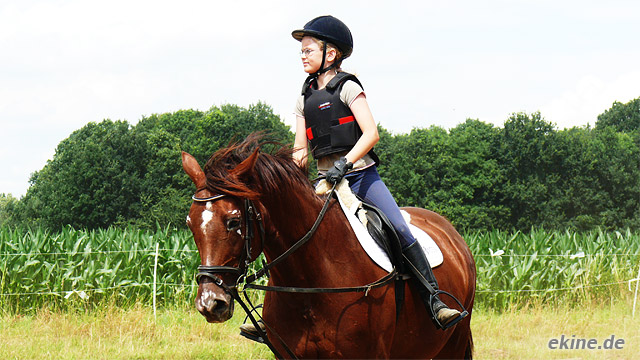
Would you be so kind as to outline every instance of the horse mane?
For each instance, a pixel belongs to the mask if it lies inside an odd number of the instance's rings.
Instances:
[[[206,188],[214,193],[255,200],[266,194],[272,194],[284,191],[299,191],[303,189],[313,192],[313,188],[305,172],[293,160],[292,155],[294,151],[290,146],[267,140],[268,134],[264,132],[254,132],[240,142],[231,141],[228,146],[220,149],[214,153],[205,165],[204,170],[206,178]]]

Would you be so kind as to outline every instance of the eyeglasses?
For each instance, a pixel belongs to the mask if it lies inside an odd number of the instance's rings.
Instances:
[[[300,56],[309,57],[309,55],[313,52],[317,50],[307,48],[300,51]]]

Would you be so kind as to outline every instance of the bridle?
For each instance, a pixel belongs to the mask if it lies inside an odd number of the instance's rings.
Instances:
[[[322,208],[311,229],[301,238],[288,249],[269,263],[264,263],[262,269],[248,276],[247,271],[251,262],[251,245],[255,237],[254,230],[257,224],[263,249],[264,249],[265,229],[262,216],[256,209],[255,204],[250,199],[244,199],[244,246],[238,267],[199,265],[196,278],[199,285],[204,277],[210,279],[240,304],[266,344],[277,358],[283,358],[273,345],[264,332],[260,328],[256,319],[252,314],[256,308],[251,302],[245,289],[254,289],[268,291],[302,293],[330,293],[363,292],[366,296],[371,289],[387,285],[398,278],[398,273],[395,269],[384,277],[364,286],[331,288],[307,288],[257,285],[252,283],[264,275],[268,275],[268,271],[290,255],[311,239],[323,219],[335,191],[336,185],[334,184],[328,194]],[[230,195],[221,194],[203,198],[192,196],[193,202],[202,202],[217,201]],[[227,274],[229,273],[238,275],[235,285],[227,285],[217,274]],[[276,332],[263,322],[278,339],[291,358],[297,358]],[[238,291],[238,285],[244,281],[245,285],[242,291],[246,300],[246,304],[240,297]],[[198,189],[196,192],[205,189]]]
[[[227,292],[237,288],[239,281],[244,277],[251,262],[251,254],[252,250],[251,245],[255,236],[254,233],[254,223],[258,224],[261,243],[264,245],[265,232],[261,214],[257,211],[254,202],[248,199],[244,199],[244,226],[245,230],[243,233],[244,246],[239,260],[238,267],[201,265],[197,267],[198,272],[195,278],[200,285],[202,278],[209,278],[217,285],[221,287]],[[216,201],[228,196],[224,194],[220,194],[214,196],[203,198],[192,196],[193,202],[207,202]],[[228,273],[237,275],[237,282],[232,286],[227,285],[217,274],[228,274]]]

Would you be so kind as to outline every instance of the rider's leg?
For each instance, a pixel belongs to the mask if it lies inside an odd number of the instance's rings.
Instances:
[[[429,309],[431,293],[438,290],[438,284],[430,265],[420,245],[413,236],[397,204],[386,186],[379,176],[375,166],[364,170],[353,173],[347,176],[351,190],[364,201],[380,209],[388,218],[398,233],[404,257],[410,263],[409,267],[416,277],[421,277],[430,285],[430,289],[418,281],[418,289],[425,306]],[[461,315],[458,310],[451,309],[436,295],[433,300],[431,310],[441,325],[445,325],[457,319]]]
[[[346,175],[346,177],[353,192],[365,202],[374,206],[381,210],[390,221],[397,233],[403,249],[414,243],[416,241],[411,232],[397,204],[392,195],[380,177],[376,168],[372,167]]]
[[[429,263],[419,242],[415,242],[403,250],[403,254],[408,263],[410,269],[417,279],[418,287],[418,291],[425,305],[428,309],[431,297],[438,289],[438,285]],[[431,311],[442,326],[446,328],[448,324],[461,318],[461,313],[457,310],[451,309],[435,294],[431,303]],[[426,281],[430,286],[430,288],[424,285],[420,279]]]

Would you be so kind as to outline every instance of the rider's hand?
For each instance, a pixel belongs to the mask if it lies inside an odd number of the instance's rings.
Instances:
[[[346,157],[342,157],[335,162],[333,167],[326,172],[325,176],[327,181],[332,184],[336,184],[339,183],[348,171],[353,168],[353,164],[347,161]]]

